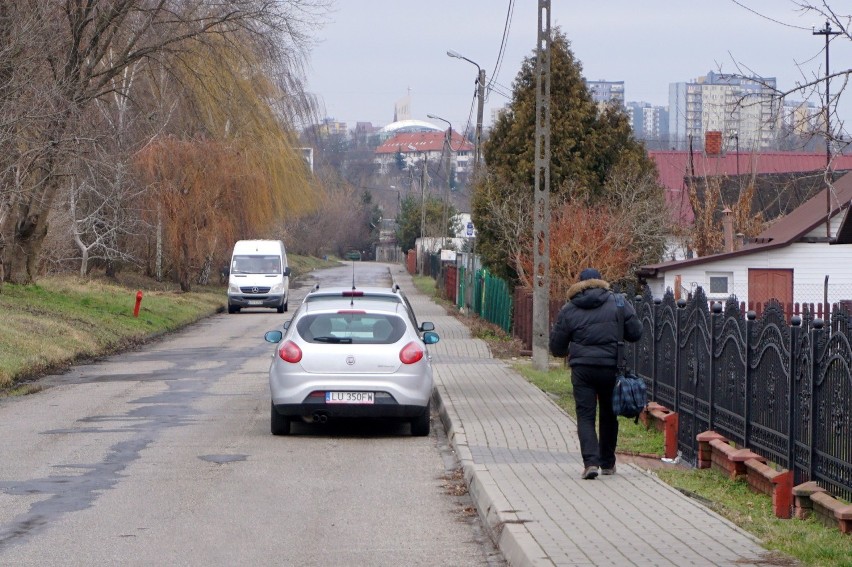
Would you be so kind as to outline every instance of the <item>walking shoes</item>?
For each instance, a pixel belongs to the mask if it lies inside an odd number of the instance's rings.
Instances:
[[[616,474],[616,465],[614,465],[610,468],[602,468],[601,473],[603,475],[607,476]]]
[[[598,476],[599,472],[599,466],[589,466],[584,469],[582,475],[582,479],[590,480],[594,479]]]

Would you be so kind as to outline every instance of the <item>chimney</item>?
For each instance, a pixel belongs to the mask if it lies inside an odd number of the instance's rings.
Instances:
[[[724,249],[725,252],[734,252],[733,214],[732,211],[727,207],[722,211],[723,215],[723,221]]]
[[[745,245],[745,236],[742,232],[735,234],[736,238],[736,243],[735,247],[737,251],[738,250],[742,249]]]
[[[719,131],[708,131],[705,132],[705,155],[710,156],[720,156],[722,153],[722,133]]]

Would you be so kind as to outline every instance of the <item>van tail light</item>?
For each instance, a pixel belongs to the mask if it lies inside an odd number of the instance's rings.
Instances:
[[[412,341],[403,347],[399,354],[399,358],[403,364],[412,364],[421,360],[425,354],[423,348],[415,342]]]
[[[302,357],[302,351],[295,343],[290,340],[286,340],[278,349],[278,355],[283,361],[291,363],[298,363]]]

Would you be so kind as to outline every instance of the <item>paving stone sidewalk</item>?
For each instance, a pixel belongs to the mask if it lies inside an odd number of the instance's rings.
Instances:
[[[471,337],[467,327],[414,287],[412,278],[402,266],[391,266],[391,276],[407,294],[420,320],[433,321],[442,340],[430,348],[436,379],[435,400],[453,447],[463,467],[468,488],[489,532],[511,566],[570,565],[739,566],[777,564],[750,534],[659,480],[655,475],[632,464],[619,462],[617,475],[581,481],[582,464],[574,421],[542,392],[503,361],[492,358],[485,342]]]

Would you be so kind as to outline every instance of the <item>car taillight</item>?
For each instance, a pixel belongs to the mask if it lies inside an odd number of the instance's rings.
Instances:
[[[283,343],[278,350],[279,357],[286,362],[292,363],[296,363],[300,361],[302,357],[302,350],[293,342],[289,340]]]
[[[403,364],[412,364],[421,360],[424,355],[424,349],[415,342],[410,342],[402,348],[399,354],[399,358]]]

